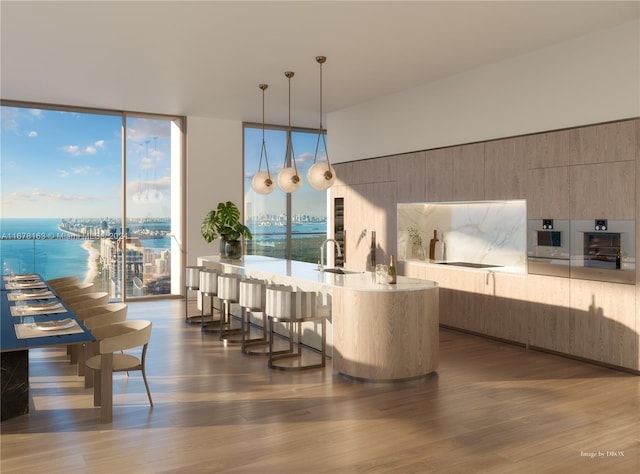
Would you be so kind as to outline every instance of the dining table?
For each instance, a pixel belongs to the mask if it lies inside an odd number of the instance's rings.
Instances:
[[[0,410],[0,422],[29,412],[29,349],[88,343],[95,340],[90,332],[40,274],[21,274],[3,275],[0,284],[0,352],[1,366],[0,383],[1,387]]]

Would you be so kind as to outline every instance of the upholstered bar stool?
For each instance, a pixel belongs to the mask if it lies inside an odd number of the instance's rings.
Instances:
[[[286,370],[300,370],[326,367],[326,321],[328,314],[318,307],[317,293],[298,290],[294,291],[268,287],[266,308],[269,327],[269,357],[268,366],[273,369]],[[321,335],[320,361],[316,363],[304,362],[302,354],[302,323],[313,322],[320,323]],[[289,350],[274,351],[275,323],[282,323],[288,330]]]
[[[231,313],[231,305],[239,303],[239,286],[242,276],[238,274],[224,273],[218,276],[218,298],[221,304],[220,323],[220,340],[229,342],[240,343],[242,339],[233,339],[231,336],[244,330],[244,327],[232,329],[232,320],[240,318]]]
[[[188,323],[192,322],[195,318],[200,318],[202,315],[193,316],[189,316],[188,306],[188,302],[189,290],[199,292],[199,287],[200,271],[205,269],[203,266],[187,266],[185,270],[185,321]]]
[[[246,278],[239,282],[239,302],[242,332],[242,352],[246,354],[259,355],[265,355],[269,352],[265,350],[260,351],[255,349],[261,346],[265,349],[267,344],[267,325],[265,313],[266,294],[265,294],[267,283],[265,280]],[[261,327],[262,335],[259,337],[251,338],[251,316],[261,316]]]
[[[218,278],[220,274],[220,271],[213,269],[201,269],[199,275],[199,290],[201,298],[201,329],[204,331],[208,331],[215,332],[220,330],[220,319],[216,321],[214,315],[216,309],[214,305],[214,300],[218,295]],[[205,325],[205,299],[209,297],[209,309],[211,320]]]

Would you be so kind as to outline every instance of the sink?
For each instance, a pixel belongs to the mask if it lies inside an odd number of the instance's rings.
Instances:
[[[459,266],[463,267],[476,268],[491,268],[500,267],[500,265],[495,265],[478,263],[468,262],[440,262],[440,264],[445,265]]]
[[[361,273],[363,272],[356,271],[346,270],[342,268],[326,268],[322,271],[329,273],[342,274],[356,274]]]

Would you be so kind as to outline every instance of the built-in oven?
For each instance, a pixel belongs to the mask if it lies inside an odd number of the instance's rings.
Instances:
[[[571,220],[572,239],[571,246],[572,250],[571,259],[571,277],[583,279],[634,284],[636,280],[635,265],[635,220],[585,219],[583,220]]]
[[[570,235],[570,221],[566,219],[528,219],[527,264],[528,273],[555,276],[570,277],[571,242]]]

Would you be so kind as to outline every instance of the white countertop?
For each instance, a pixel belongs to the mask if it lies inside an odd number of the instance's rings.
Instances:
[[[247,255],[238,260],[231,260],[221,259],[219,255],[198,257],[198,263],[209,262],[237,268],[241,270],[247,270],[252,274],[260,273],[261,277],[269,279],[271,275],[279,277],[283,276],[315,283],[327,286],[362,291],[388,292],[399,291],[413,291],[429,289],[438,287],[438,283],[430,280],[425,280],[401,276],[397,276],[397,284],[375,284],[375,275],[371,272],[363,272],[340,274],[318,271],[317,265],[305,262],[253,255]]]

